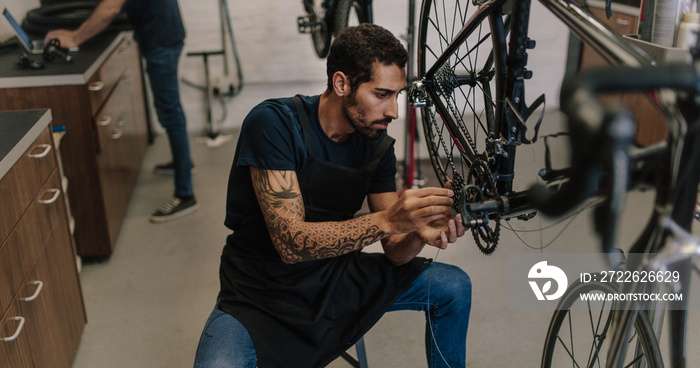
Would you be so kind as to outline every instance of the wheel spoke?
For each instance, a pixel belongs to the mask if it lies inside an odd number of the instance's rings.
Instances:
[[[560,301],[559,308],[554,314],[545,343],[542,366],[547,368],[566,366],[570,363],[572,367],[580,367],[584,361],[578,362],[588,349],[586,368],[616,366],[615,362],[605,361],[611,342],[607,338],[616,317],[616,311],[615,304],[605,301],[599,303],[593,302],[589,299],[582,301],[579,295],[586,294],[607,294],[617,292],[617,288],[609,284],[599,283],[583,283],[578,281],[571,284]],[[637,350],[632,354],[625,354],[621,366],[630,367],[642,366],[647,368],[662,366],[658,358],[660,354],[651,324],[644,313],[639,313],[634,323],[633,332],[625,338],[632,348]]]

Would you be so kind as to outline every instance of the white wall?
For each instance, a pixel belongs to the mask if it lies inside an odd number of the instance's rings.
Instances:
[[[229,7],[236,41],[246,85],[265,83],[286,83],[318,81],[318,93],[323,91],[325,80],[325,61],[316,57],[311,45],[310,36],[296,33],[296,18],[303,13],[301,0],[282,1],[274,0],[240,1],[229,0]],[[556,107],[558,103],[558,91],[564,71],[568,33],[563,25],[535,1],[530,29],[531,37],[537,41],[537,48],[530,50],[529,68],[534,71],[534,77],[527,85],[527,99],[529,103],[542,93],[547,94],[547,107]],[[182,14],[187,33],[185,52],[221,50],[219,14],[219,0],[179,0]],[[404,35],[407,27],[408,2],[404,0],[374,0],[374,21],[400,36]],[[197,89],[184,84],[181,89],[184,108],[188,119],[189,129],[194,135],[205,130],[205,119],[204,94]],[[201,58],[182,56],[181,63],[181,74],[183,78],[200,85],[204,85],[204,70]],[[39,6],[39,0],[0,0],[0,5],[8,7],[17,18],[24,18],[26,11]],[[211,77],[215,77],[223,73],[222,57],[210,58]],[[403,136],[403,124],[393,124],[390,133],[401,141]],[[241,123],[228,118],[221,126],[222,130],[238,127]],[[11,34],[4,23],[0,29],[0,40]],[[219,107],[215,106],[215,116],[221,116]],[[416,0],[416,14],[420,8],[420,0]],[[228,106],[235,106],[235,101],[229,101]],[[403,148],[398,146],[397,151],[402,152]]]

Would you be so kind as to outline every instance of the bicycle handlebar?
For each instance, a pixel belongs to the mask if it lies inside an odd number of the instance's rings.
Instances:
[[[658,67],[631,68],[627,67],[601,68],[586,70],[571,78],[566,78],[561,88],[560,101],[560,108],[566,114],[570,133],[572,174],[569,181],[563,184],[560,190],[552,192],[542,185],[535,185],[530,192],[530,201],[536,209],[548,216],[561,216],[576,207],[595,192],[598,186],[598,172],[607,167],[610,177],[607,186],[614,194],[621,188],[626,191],[626,183],[628,172],[625,166],[629,164],[628,150],[636,128],[630,115],[625,111],[604,108],[597,98],[597,93],[606,92],[639,91],[667,88],[686,91],[692,94],[700,94],[700,75],[696,66],[685,64],[670,64]]]

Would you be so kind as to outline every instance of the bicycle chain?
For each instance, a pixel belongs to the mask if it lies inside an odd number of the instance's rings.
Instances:
[[[439,94],[443,95],[446,103],[452,114],[458,122],[458,126],[464,135],[473,152],[477,152],[477,147],[472,138],[470,133],[466,130],[466,126],[460,115],[456,109],[451,103],[450,96],[446,90],[445,84],[449,83],[450,88],[451,86],[457,85],[456,80],[454,80],[454,74],[448,62],[447,62],[440,68],[439,68],[435,75],[435,80],[439,90]]]
[[[456,119],[459,127],[465,137],[473,152],[477,152],[477,148],[461,117],[451,102],[450,97],[446,90],[446,85],[450,86],[456,85],[451,67],[448,62],[435,73],[435,81],[438,88],[438,93],[443,96],[448,108]],[[500,215],[496,214],[496,225],[494,230],[486,223],[471,229],[473,237],[478,247],[484,255],[489,255],[493,253],[497,247],[500,236]],[[466,198],[461,198],[462,189],[465,183],[461,177],[457,172],[451,155],[441,134],[440,140],[453,172],[453,188],[456,196],[453,206],[456,212],[460,213],[460,206],[461,200],[466,200]],[[480,158],[473,163],[468,177],[466,183],[476,183],[477,174],[474,170],[475,165],[482,165],[485,173],[481,179],[485,179],[492,193],[496,193],[496,189],[495,182],[488,166],[484,160]],[[433,117],[433,122],[437,127],[437,123]],[[480,241],[484,239],[485,245]],[[458,198],[456,193],[460,193]],[[458,183],[458,187],[454,186]]]

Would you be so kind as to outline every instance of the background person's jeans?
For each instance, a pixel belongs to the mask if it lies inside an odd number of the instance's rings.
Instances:
[[[407,291],[395,301],[389,310],[415,310],[426,311],[430,324],[426,323],[426,351],[429,368],[448,367],[454,368],[465,367],[466,351],[466,339],[471,303],[471,282],[467,274],[456,266],[433,262],[421,274]],[[206,323],[200,339],[195,358],[195,368],[235,367],[246,368],[256,368],[257,358],[253,343],[246,329],[237,319],[215,307]]]
[[[174,196],[179,197],[188,197],[193,195],[193,187],[192,183],[190,149],[185,116],[181,104],[178,77],[178,64],[184,43],[171,46],[162,46],[149,50],[144,51],[147,71],[154,100],[154,104],[157,116],[160,123],[166,131],[170,145],[175,174],[175,189]]]

